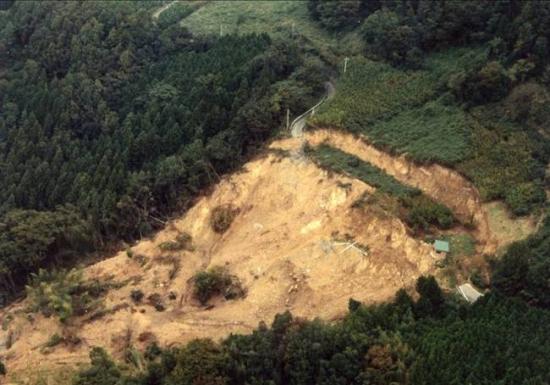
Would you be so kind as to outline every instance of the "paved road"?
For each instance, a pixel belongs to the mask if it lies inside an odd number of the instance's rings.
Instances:
[[[178,1],[174,1],[172,2],[167,4],[163,6],[154,12],[152,16],[154,20],[157,20],[162,12],[163,12],[175,4]]]
[[[314,114],[316,109],[327,100],[331,99],[335,93],[335,88],[333,84],[329,81],[325,83],[326,94],[317,104],[307,111],[295,119],[292,123],[290,129],[292,137],[302,137],[304,128],[308,117]]]

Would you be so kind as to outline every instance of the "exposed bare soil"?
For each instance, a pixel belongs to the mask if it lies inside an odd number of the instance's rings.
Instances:
[[[405,156],[394,156],[379,150],[364,140],[359,140],[353,136],[339,131],[322,129],[306,133],[306,140],[314,146],[324,142],[354,155],[382,169],[388,174],[393,176],[400,181],[408,185],[416,187],[434,199],[448,206],[463,223],[473,224],[476,238],[483,247],[484,253],[494,252],[498,244],[498,240],[494,238],[488,222],[487,213],[483,207],[481,199],[477,190],[473,185],[457,172],[437,164],[419,165],[407,160]]]
[[[400,287],[411,287],[420,274],[434,273],[438,256],[429,244],[411,237],[402,221],[375,207],[354,208],[353,203],[365,192],[374,192],[373,188],[359,181],[340,176],[330,176],[294,151],[302,143],[300,138],[274,141],[270,148],[288,150],[293,156],[282,156],[274,151],[247,163],[240,172],[223,178],[210,195],[200,199],[194,207],[151,239],[145,239],[132,246],[132,259],[125,251],[86,268],[85,275],[91,278],[104,278],[113,274],[118,281],[131,280],[125,287],[108,292],[105,302],[106,308],[114,311],[95,321],[87,320],[87,316],[72,321],[72,330],[83,340],[79,346],[58,345],[45,353],[39,348],[56,332],[60,334],[67,328],[54,319],[35,314],[32,321],[27,318],[25,301],[4,309],[0,315],[12,314],[16,317],[0,335],[0,343],[11,333],[15,341],[10,349],[0,352],[11,373],[48,368],[72,368],[77,362],[86,362],[90,346],[102,346],[119,358],[129,344],[142,348],[154,339],[163,344],[179,344],[198,337],[220,338],[234,332],[249,332],[262,321],[271,322],[275,314],[288,310],[301,317],[333,319],[345,313],[349,297],[370,303],[388,300]],[[403,182],[416,186],[435,199],[444,203],[465,221],[471,219],[476,227],[475,233],[484,250],[494,250],[502,243],[509,242],[515,235],[500,238],[492,232],[493,227],[474,187],[456,172],[437,165],[419,167],[400,157],[392,157],[347,134],[325,130],[306,133],[305,139],[313,144],[328,140],[330,144],[371,162]],[[248,293],[245,298],[230,301],[218,297],[210,302],[213,307],[203,308],[192,297],[192,277],[198,270],[221,264],[240,278]],[[231,204],[240,210],[227,231],[220,235],[210,227],[210,215],[215,206]],[[182,231],[192,235],[194,251],[163,252],[158,248],[162,242],[174,240]],[[133,289],[141,289],[146,296],[157,292],[166,306],[166,311],[159,312],[146,303],[135,305],[129,297]],[[180,263],[179,271],[172,280],[168,277],[173,266],[167,256]],[[346,238],[357,243],[352,248]],[[532,231],[526,223],[525,233]],[[169,299],[172,291],[176,299]]]

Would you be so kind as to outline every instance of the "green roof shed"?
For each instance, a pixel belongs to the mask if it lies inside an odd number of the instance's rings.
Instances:
[[[434,245],[436,252],[443,252],[448,253],[450,250],[450,246],[448,241],[440,240],[435,240]]]

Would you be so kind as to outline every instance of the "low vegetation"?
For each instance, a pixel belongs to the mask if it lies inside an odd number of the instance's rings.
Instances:
[[[192,242],[192,236],[185,232],[177,235],[175,239],[171,241],[162,242],[159,246],[160,251],[178,251],[182,250],[193,251],[194,249]]]
[[[387,64],[371,61],[362,57],[352,57],[348,64],[349,69],[339,80],[337,93],[334,98],[320,107],[319,111],[311,120],[312,125],[321,125],[331,127],[343,127],[354,132],[359,132],[365,127],[381,119],[386,119],[407,108],[421,105],[435,95],[435,83],[428,73],[420,71],[407,73],[393,68]]]
[[[84,282],[82,276],[82,272],[76,269],[68,270],[52,270],[48,271],[41,269],[37,273],[33,273],[26,288],[27,296],[30,302],[31,306],[30,310],[40,312],[46,316],[50,316],[54,315],[58,316],[61,322],[65,322],[73,316],[83,315],[101,306],[101,296],[108,290],[98,282]]]
[[[389,149],[392,153],[405,154],[409,157],[419,162],[435,162],[447,165],[452,165],[469,157],[472,150],[470,132],[467,115],[460,109],[454,106],[444,105],[442,100],[429,102],[422,106],[404,111],[387,120],[381,120],[371,125],[365,127],[358,133],[367,135],[369,139],[374,145]]]
[[[395,214],[405,221],[415,233],[428,232],[432,226],[442,229],[447,229],[455,225],[455,219],[450,209],[423,194],[417,189],[403,184],[380,169],[364,161],[357,157],[325,144],[321,145],[315,148],[307,147],[306,152],[320,167],[358,179],[376,188],[381,192],[389,195],[397,201],[399,207],[394,207],[390,209]],[[389,209],[392,204],[387,200],[383,205]]]
[[[103,351],[99,360],[97,348],[91,352],[91,367],[80,372],[76,385],[128,383],[140,385],[150,384],[152,378],[158,383],[186,383],[223,384],[262,383],[303,385],[310,384],[423,384],[446,385],[453,383],[467,383],[473,378],[483,379],[478,383],[491,384],[500,382],[504,384],[525,385],[545,381],[548,377],[547,369],[550,364],[550,347],[546,342],[550,337],[550,329],[545,327],[550,321],[548,312],[490,293],[472,305],[462,303],[444,295],[433,277],[421,277],[417,283],[418,300],[414,300],[402,290],[397,293],[394,301],[386,304],[366,306],[357,301],[350,300],[349,312],[343,320],[336,322],[325,322],[318,319],[310,321],[292,317],[290,313],[278,314],[270,327],[262,324],[249,335],[232,335],[217,343],[207,339],[195,340],[180,348],[164,349],[162,353],[151,356],[146,373],[138,376],[121,372]],[[453,348],[459,340],[461,349]],[[518,370],[501,370],[502,366]],[[488,345],[492,349],[479,349]]]
[[[29,311],[40,312],[46,317],[57,316],[63,324],[73,317],[88,315],[92,318],[105,311],[104,307],[103,298],[110,289],[118,289],[126,285],[130,281],[115,282],[113,276],[100,280],[96,279],[84,280],[82,270],[76,269],[53,269],[49,270],[39,269],[38,273],[32,273],[25,291],[29,302]]]
[[[306,147],[305,151],[320,167],[358,179],[384,192],[397,197],[410,197],[421,194],[420,190],[405,185],[400,182],[377,167],[355,156],[325,144],[322,144],[317,147]]]
[[[436,162],[455,168],[473,181],[485,200],[503,199],[515,215],[525,215],[540,207],[545,200],[543,185],[545,166],[550,159],[550,142],[543,135],[539,125],[515,112],[516,107],[526,111],[526,101],[513,104],[505,98],[508,88],[496,100],[491,95],[503,86],[500,77],[508,79],[513,75],[500,67],[493,71],[483,51],[463,48],[454,48],[430,56],[421,70],[405,71],[361,58],[351,60],[349,69],[341,78],[335,98],[325,104],[311,122],[312,125],[342,128],[364,136],[370,142],[386,151],[403,154],[418,162]],[[545,93],[536,89],[530,91],[518,84],[519,90],[509,98],[517,101],[522,92],[527,100],[545,100]],[[544,114],[542,109],[533,107],[533,114]],[[526,129],[519,125],[528,121]]]
[[[194,288],[193,296],[202,304],[205,305],[213,297],[217,295],[222,295],[226,300],[235,299],[243,297],[246,295],[246,291],[242,286],[238,277],[230,274],[225,267],[216,266],[207,270],[198,272],[193,278]]]
[[[442,238],[449,241],[450,247],[450,251],[448,255],[451,258],[459,258],[466,257],[474,255],[476,251],[475,249],[476,245],[475,240],[470,234],[453,234]]]
[[[158,18],[157,22],[159,26],[163,29],[172,25],[178,23],[183,19],[188,16],[192,13],[200,6],[199,2],[185,2],[177,1],[168,8],[161,12]]]
[[[212,228],[216,233],[221,234],[225,233],[229,228],[231,224],[240,211],[240,208],[235,207],[231,204],[227,204],[225,205],[221,205],[213,208],[210,216],[210,224]]]
[[[550,282],[549,278],[550,266],[550,216],[547,217],[538,232],[523,241],[513,244],[502,257],[494,263],[491,282],[492,287],[504,295],[518,297],[532,305],[550,309]]]
[[[195,34],[202,35],[267,33],[274,37],[287,39],[293,36],[303,36],[303,40],[307,42],[313,42],[315,48],[326,53],[327,50],[341,50],[343,44],[347,50],[353,49],[358,53],[361,46],[356,36],[347,36],[343,39],[336,39],[329,33],[325,31],[309,18],[306,1],[262,1],[258,2],[242,1],[216,1],[208,3],[181,21],[181,24]]]

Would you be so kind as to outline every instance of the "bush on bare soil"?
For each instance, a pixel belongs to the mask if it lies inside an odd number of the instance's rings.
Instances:
[[[214,295],[223,295],[225,299],[233,299],[245,297],[246,291],[242,286],[240,280],[236,276],[229,273],[226,268],[219,266],[215,266],[208,270],[198,272],[194,277],[194,297],[200,301],[204,306]]]
[[[159,249],[163,251],[177,251],[182,250],[193,251],[194,249],[192,242],[192,236],[185,231],[177,236],[174,240],[164,242],[159,245]]]
[[[212,211],[210,219],[210,224],[213,230],[217,233],[221,234],[225,233],[230,226],[232,222],[239,212],[240,210],[229,203],[228,205],[222,205],[215,207]]]
[[[165,306],[162,299],[161,295],[157,293],[153,293],[147,297],[148,301],[149,304],[154,307],[157,311],[161,312],[165,310]]]
[[[31,306],[31,311],[39,311],[46,316],[57,315],[62,322],[64,322],[74,315],[79,316],[87,313],[100,307],[102,303],[101,298],[106,292],[110,288],[110,284],[95,280],[95,281],[84,282],[82,276],[82,272],[76,269],[68,270],[54,270],[48,271],[40,269],[36,274],[32,274],[26,289],[27,296],[30,300]]]
[[[137,304],[140,303],[144,296],[144,294],[142,290],[138,289],[134,289],[133,291],[132,289],[130,296],[133,302]]]
[[[402,199],[400,200],[408,212],[405,218],[405,220],[410,227],[415,231],[429,231],[431,226],[435,226],[440,229],[448,229],[452,227],[455,221],[453,214],[449,208],[423,195]]]

